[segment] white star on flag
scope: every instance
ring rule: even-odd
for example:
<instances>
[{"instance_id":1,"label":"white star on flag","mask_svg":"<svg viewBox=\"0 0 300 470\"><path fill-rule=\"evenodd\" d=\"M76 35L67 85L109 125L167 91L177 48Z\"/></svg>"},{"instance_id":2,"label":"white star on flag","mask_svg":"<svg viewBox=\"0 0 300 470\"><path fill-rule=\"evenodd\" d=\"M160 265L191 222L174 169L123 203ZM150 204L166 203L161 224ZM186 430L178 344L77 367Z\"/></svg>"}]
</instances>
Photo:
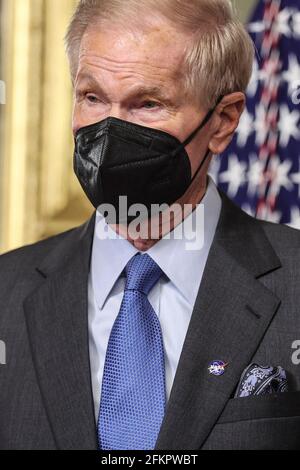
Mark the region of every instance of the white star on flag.
<instances>
[{"instance_id":1,"label":"white star on flag","mask_svg":"<svg viewBox=\"0 0 300 470\"><path fill-rule=\"evenodd\" d=\"M264 69L260 69L258 65L258 63L256 59L254 59L252 74L250 82L247 89L247 95L250 97L254 97L257 92L258 88L260 82L265 82L266 78L266 72Z\"/></svg>"},{"instance_id":2,"label":"white star on flag","mask_svg":"<svg viewBox=\"0 0 300 470\"><path fill-rule=\"evenodd\" d=\"M300 33L300 26L299 13L296 8L285 8L281 11L280 11L274 23L273 27L273 31L289 38L293 36L297 37ZM266 29L266 24L262 21L256 21L258 22L253 22L248 25L248 29L250 33L257 34L263 33Z\"/></svg>"},{"instance_id":3,"label":"white star on flag","mask_svg":"<svg viewBox=\"0 0 300 470\"><path fill-rule=\"evenodd\" d=\"M259 186L263 181L263 179L264 163L260 160L256 154L253 153L249 155L249 168L247 176L248 182L248 189L247 193L249 197L253 197L256 193Z\"/></svg>"},{"instance_id":4,"label":"white star on flag","mask_svg":"<svg viewBox=\"0 0 300 470\"><path fill-rule=\"evenodd\" d=\"M299 171L296 173L291 174L290 177L294 184L297 185L298 185L298 196L300 199L300 155L299 158Z\"/></svg>"},{"instance_id":5,"label":"white star on flag","mask_svg":"<svg viewBox=\"0 0 300 470\"><path fill-rule=\"evenodd\" d=\"M258 21L260 22L254 22L249 24L248 26L248 30L250 33L259 34L265 31L265 23L262 21Z\"/></svg>"},{"instance_id":6,"label":"white star on flag","mask_svg":"<svg viewBox=\"0 0 300 470\"><path fill-rule=\"evenodd\" d=\"M291 37L292 33L290 22L290 19L295 11L297 10L290 8L286 8L279 12L279 13L275 22L275 24L274 28L276 32L283 35L287 37Z\"/></svg>"},{"instance_id":7,"label":"white star on flag","mask_svg":"<svg viewBox=\"0 0 300 470\"><path fill-rule=\"evenodd\" d=\"M287 224L291 227L296 229L300 229L300 210L298 206L295 206L291 208L291 220L290 224Z\"/></svg>"},{"instance_id":8,"label":"white star on flag","mask_svg":"<svg viewBox=\"0 0 300 470\"><path fill-rule=\"evenodd\" d=\"M283 187L288 191L293 191L293 184L290 179L289 174L293 164L291 160L286 159L281 162L280 158L278 156L271 158L269 170L271 176L272 176L270 192L270 196L276 199Z\"/></svg>"},{"instance_id":9,"label":"white star on flag","mask_svg":"<svg viewBox=\"0 0 300 470\"><path fill-rule=\"evenodd\" d=\"M300 230L300 0L256 0L257 4L247 28L256 47L251 79L247 89L247 104L238 126L232 143L221 157L221 164L216 169L217 176L216 181L225 192L247 213L275 223L288 223L291 217Z\"/></svg>"},{"instance_id":10,"label":"white star on flag","mask_svg":"<svg viewBox=\"0 0 300 470\"><path fill-rule=\"evenodd\" d=\"M285 80L288 84L288 92L290 96L297 88L300 81L300 65L298 62L297 56L294 54L290 54L289 57L289 66L288 70L283 73L282 76L283 80Z\"/></svg>"},{"instance_id":11,"label":"white star on flag","mask_svg":"<svg viewBox=\"0 0 300 470\"><path fill-rule=\"evenodd\" d=\"M288 105L284 104L280 107L280 118L278 123L278 127L280 132L280 147L287 147L289 143L291 138L294 138L295 140L300 139L300 131L299 127L300 115L299 111L296 110L290 111Z\"/></svg>"},{"instance_id":12,"label":"white star on flag","mask_svg":"<svg viewBox=\"0 0 300 470\"><path fill-rule=\"evenodd\" d=\"M219 181L222 183L228 183L228 188L227 192L228 196L234 198L237 194L241 185L246 182L246 172L247 164L244 162L240 162L236 154L231 154L228 159L228 167L227 171L220 174L219 177Z\"/></svg>"},{"instance_id":13,"label":"white star on flag","mask_svg":"<svg viewBox=\"0 0 300 470\"><path fill-rule=\"evenodd\" d=\"M253 132L254 130L254 120L252 115L248 112L247 108L246 108L243 113L241 117L239 125L237 129L237 145L242 148L247 144L248 139Z\"/></svg>"},{"instance_id":14,"label":"white star on flag","mask_svg":"<svg viewBox=\"0 0 300 470\"><path fill-rule=\"evenodd\" d=\"M298 12L293 15L293 30L295 38L299 39L300 37L300 12Z\"/></svg>"}]
</instances>

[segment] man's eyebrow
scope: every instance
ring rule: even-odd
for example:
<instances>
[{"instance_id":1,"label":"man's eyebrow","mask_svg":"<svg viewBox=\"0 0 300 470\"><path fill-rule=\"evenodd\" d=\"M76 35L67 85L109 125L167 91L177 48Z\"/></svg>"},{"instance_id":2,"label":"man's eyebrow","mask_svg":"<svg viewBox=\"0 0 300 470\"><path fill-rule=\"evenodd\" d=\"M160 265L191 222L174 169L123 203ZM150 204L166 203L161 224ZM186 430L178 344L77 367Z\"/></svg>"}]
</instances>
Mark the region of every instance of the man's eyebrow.
<instances>
[{"instance_id":1,"label":"man's eyebrow","mask_svg":"<svg viewBox=\"0 0 300 470\"><path fill-rule=\"evenodd\" d=\"M142 86L144 85L133 88L128 92L127 99L134 98L152 97L158 99L162 101L170 101L170 97L165 93L163 91L161 88L154 86Z\"/></svg>"},{"instance_id":2,"label":"man's eyebrow","mask_svg":"<svg viewBox=\"0 0 300 470\"><path fill-rule=\"evenodd\" d=\"M144 97L153 98L163 102L166 104L174 105L173 101L168 94L164 92L161 88L156 86L139 85L131 88L125 96L124 101L128 101L132 99L141 99ZM104 95L106 95L100 84L94 76L88 73L84 72L79 74L76 81L76 86L81 82L86 82L87 86L91 86L96 88Z\"/></svg>"},{"instance_id":3,"label":"man's eyebrow","mask_svg":"<svg viewBox=\"0 0 300 470\"><path fill-rule=\"evenodd\" d=\"M80 82L84 81L88 83L90 85L96 86L100 88L101 88L100 85L96 79L91 74L87 73L80 73L77 78L75 84L76 82L76 85Z\"/></svg>"},{"instance_id":4,"label":"man's eyebrow","mask_svg":"<svg viewBox=\"0 0 300 470\"><path fill-rule=\"evenodd\" d=\"M108 99L106 94L102 88L101 85L94 76L88 73L83 72L78 75L78 76L75 83L75 90L78 86L79 88L78 92L81 93L80 88L81 86L85 86L89 88L95 89L104 99Z\"/></svg>"}]
</instances>

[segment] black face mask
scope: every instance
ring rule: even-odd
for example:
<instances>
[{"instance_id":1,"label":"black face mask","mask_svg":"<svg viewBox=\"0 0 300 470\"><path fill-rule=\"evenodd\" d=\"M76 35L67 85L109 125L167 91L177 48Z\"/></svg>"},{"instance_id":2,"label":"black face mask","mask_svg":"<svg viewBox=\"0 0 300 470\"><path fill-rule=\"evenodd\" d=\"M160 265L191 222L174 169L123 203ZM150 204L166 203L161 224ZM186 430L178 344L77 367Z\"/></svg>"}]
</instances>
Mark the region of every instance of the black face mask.
<instances>
[{"instance_id":1,"label":"black face mask","mask_svg":"<svg viewBox=\"0 0 300 470\"><path fill-rule=\"evenodd\" d=\"M145 127L110 117L98 123L80 129L75 135L74 170L84 191L92 204L97 209L102 205L112 205L116 212L116 219L108 223L128 223L137 217L129 217L127 212L120 210L119 203L120 196L126 196L128 208L136 204L144 204L150 217L154 205L166 204L170 206L182 197L199 173L210 154L209 149L192 179L190 160L185 148L208 122L223 97L220 97L215 107L210 110L197 129L182 143L175 137L165 132L155 129Z\"/></svg>"}]
</instances>

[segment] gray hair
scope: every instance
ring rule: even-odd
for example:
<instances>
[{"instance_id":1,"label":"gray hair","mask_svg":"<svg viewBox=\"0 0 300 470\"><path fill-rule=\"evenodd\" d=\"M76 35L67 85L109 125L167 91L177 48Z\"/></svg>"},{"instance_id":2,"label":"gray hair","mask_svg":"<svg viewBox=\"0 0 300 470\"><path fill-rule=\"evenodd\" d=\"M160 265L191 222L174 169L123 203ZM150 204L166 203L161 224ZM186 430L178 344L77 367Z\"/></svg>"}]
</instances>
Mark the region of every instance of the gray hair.
<instances>
[{"instance_id":1,"label":"gray hair","mask_svg":"<svg viewBox=\"0 0 300 470\"><path fill-rule=\"evenodd\" d=\"M185 57L185 88L187 92L192 93L196 100L203 105L209 107L215 104L219 96L239 91L245 92L251 77L254 54L254 45L245 28L238 18L230 0L80 0L69 26L65 39L67 53L70 63L72 80L74 81L77 72L81 40L88 27L102 20L114 22L125 22L125 24L134 24L134 18L147 18L148 14L152 16L159 15L174 23L179 30L193 36L191 40L187 42Z\"/></svg>"}]
</instances>

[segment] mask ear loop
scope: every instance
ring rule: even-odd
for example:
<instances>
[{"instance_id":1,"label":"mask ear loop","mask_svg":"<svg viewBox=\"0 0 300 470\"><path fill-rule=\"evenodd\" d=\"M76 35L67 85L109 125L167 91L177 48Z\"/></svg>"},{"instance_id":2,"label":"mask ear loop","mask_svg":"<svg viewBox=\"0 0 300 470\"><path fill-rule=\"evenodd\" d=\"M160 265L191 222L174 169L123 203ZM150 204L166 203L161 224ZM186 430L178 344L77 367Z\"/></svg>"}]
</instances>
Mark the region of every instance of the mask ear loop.
<instances>
[{"instance_id":1,"label":"mask ear loop","mask_svg":"<svg viewBox=\"0 0 300 470\"><path fill-rule=\"evenodd\" d=\"M217 107L223 99L225 95L221 95L218 99L216 104L208 113L204 119L195 131L178 147L173 153L174 157L183 150L184 150L186 146L190 144L196 136L200 130L202 130L210 120L214 113Z\"/></svg>"},{"instance_id":2,"label":"mask ear loop","mask_svg":"<svg viewBox=\"0 0 300 470\"><path fill-rule=\"evenodd\" d=\"M214 113L217 107L223 99L225 95L221 95L218 99L216 104L215 107L210 110L207 115L203 121L200 125L183 144L174 152L173 156L175 156L187 146L195 137L200 130L205 127L205 126L209 121ZM210 149L208 149L198 169L193 177L191 181L191 185L201 171L208 158L210 154Z\"/></svg>"},{"instance_id":3,"label":"mask ear loop","mask_svg":"<svg viewBox=\"0 0 300 470\"><path fill-rule=\"evenodd\" d=\"M210 150L208 148L208 150L205 155L205 156L202 161L198 169L195 174L191 180L191 184L192 184L198 175L201 171L208 158L210 154Z\"/></svg>"}]
</instances>

